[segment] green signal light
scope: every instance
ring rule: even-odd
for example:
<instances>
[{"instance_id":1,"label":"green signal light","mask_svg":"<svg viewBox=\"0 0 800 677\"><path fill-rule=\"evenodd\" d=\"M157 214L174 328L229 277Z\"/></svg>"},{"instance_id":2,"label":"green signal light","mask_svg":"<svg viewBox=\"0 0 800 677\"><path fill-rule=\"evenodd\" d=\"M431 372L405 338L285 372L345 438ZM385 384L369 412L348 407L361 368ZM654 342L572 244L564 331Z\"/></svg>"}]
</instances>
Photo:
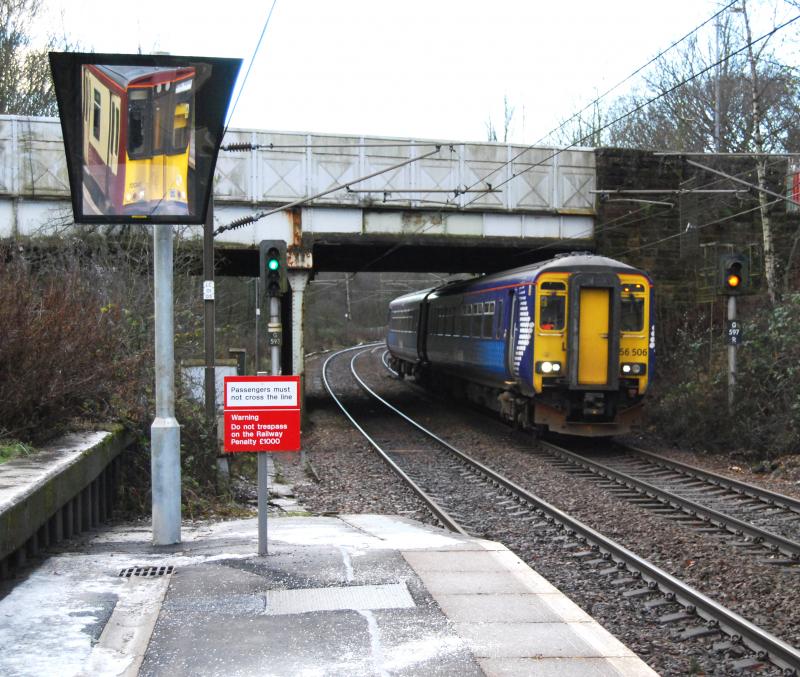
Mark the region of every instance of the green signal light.
<instances>
[{"instance_id":1,"label":"green signal light","mask_svg":"<svg viewBox=\"0 0 800 677\"><path fill-rule=\"evenodd\" d=\"M267 266L270 271L274 271L278 270L280 266L280 261L276 258L272 258L268 260Z\"/></svg>"}]
</instances>

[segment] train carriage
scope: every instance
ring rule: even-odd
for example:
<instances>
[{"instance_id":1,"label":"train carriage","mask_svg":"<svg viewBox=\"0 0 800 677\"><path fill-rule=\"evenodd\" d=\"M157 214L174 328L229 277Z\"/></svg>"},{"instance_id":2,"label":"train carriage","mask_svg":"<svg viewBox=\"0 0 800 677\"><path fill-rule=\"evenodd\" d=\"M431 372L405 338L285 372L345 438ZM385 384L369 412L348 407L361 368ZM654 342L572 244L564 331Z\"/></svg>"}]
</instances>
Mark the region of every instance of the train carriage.
<instances>
[{"instance_id":1,"label":"train carriage","mask_svg":"<svg viewBox=\"0 0 800 677\"><path fill-rule=\"evenodd\" d=\"M189 170L192 157L192 126L195 67L162 68L137 66L110 66L85 64L82 71L83 168L85 212L112 215L172 214L183 215L188 213Z\"/></svg>"},{"instance_id":2,"label":"train carriage","mask_svg":"<svg viewBox=\"0 0 800 677\"><path fill-rule=\"evenodd\" d=\"M387 343L393 365L403 375L412 374L422 380L434 376L436 383L494 410L520 426L586 436L602 436L628 432L639 423L642 400L648 388L654 361L653 285L645 272L605 257L582 253L558 256L554 259L468 281L457 282L399 297L390 304Z\"/></svg>"}]
</instances>

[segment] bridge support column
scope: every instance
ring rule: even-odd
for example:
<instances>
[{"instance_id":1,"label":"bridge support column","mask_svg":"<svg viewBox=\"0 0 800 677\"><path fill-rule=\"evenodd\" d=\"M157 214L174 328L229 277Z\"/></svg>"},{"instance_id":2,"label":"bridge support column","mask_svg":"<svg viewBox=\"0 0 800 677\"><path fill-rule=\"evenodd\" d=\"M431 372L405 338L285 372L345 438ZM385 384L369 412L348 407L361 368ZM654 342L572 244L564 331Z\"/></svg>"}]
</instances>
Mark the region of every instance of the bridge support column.
<instances>
[{"instance_id":1,"label":"bridge support column","mask_svg":"<svg viewBox=\"0 0 800 677\"><path fill-rule=\"evenodd\" d=\"M288 278L292 295L292 374L304 376L304 344L303 340L304 320L304 299L305 289L310 279L310 271L302 270L288 270Z\"/></svg>"}]
</instances>

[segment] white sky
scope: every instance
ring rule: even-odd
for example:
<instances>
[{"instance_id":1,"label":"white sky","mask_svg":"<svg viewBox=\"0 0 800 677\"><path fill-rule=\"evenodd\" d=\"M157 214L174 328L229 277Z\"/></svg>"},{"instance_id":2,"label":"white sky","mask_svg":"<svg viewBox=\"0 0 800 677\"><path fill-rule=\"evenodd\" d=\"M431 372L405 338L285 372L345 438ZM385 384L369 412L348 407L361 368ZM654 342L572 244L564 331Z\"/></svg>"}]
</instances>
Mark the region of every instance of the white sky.
<instances>
[{"instance_id":1,"label":"white sky","mask_svg":"<svg viewBox=\"0 0 800 677\"><path fill-rule=\"evenodd\" d=\"M504 95L515 109L509 141L534 143L566 118L703 21L722 5L714 0L485 0L279 0L231 121L231 126L270 130L430 138L466 141L484 141L489 117L502 136ZM144 0L123 5L105 0L45 0L45 10L37 27L47 32L64 33L84 51L127 53L162 51L178 55L237 57L243 59L240 86L272 2L256 3L236 0L184 3Z\"/></svg>"}]
</instances>

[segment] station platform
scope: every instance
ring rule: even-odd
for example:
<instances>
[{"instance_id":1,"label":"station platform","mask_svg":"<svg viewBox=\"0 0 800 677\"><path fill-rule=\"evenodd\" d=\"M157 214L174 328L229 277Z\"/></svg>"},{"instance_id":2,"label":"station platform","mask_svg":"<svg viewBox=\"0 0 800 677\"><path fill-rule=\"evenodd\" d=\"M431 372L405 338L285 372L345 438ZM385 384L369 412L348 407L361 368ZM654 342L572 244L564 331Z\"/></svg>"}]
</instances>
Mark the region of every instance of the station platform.
<instances>
[{"instance_id":1,"label":"station platform","mask_svg":"<svg viewBox=\"0 0 800 677\"><path fill-rule=\"evenodd\" d=\"M257 521L253 519L183 526L183 543L168 548L151 546L149 524L111 528L44 560L0 599L0 675L158 675L293 676L482 675L635 676L656 674L634 654L501 544L457 535L402 518L379 515L342 515L334 517L269 517L268 555L257 556ZM144 568L127 577L132 567Z\"/></svg>"}]
</instances>

